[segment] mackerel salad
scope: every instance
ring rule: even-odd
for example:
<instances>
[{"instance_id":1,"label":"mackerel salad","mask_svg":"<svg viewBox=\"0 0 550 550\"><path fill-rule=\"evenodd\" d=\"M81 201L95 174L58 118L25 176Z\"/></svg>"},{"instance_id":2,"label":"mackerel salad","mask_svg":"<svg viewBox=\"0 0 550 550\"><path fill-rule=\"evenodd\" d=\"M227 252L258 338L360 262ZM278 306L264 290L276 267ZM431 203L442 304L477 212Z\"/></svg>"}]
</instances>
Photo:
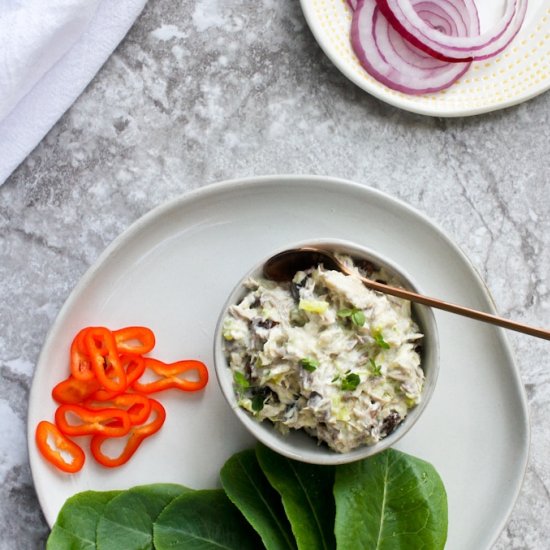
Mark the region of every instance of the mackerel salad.
<instances>
[{"instance_id":1,"label":"mackerel salad","mask_svg":"<svg viewBox=\"0 0 550 550\"><path fill-rule=\"evenodd\" d=\"M239 406L250 412L259 421L270 420L281 433L302 429L337 452L343 453L363 445L372 445L391 434L407 415L408 411L420 402L424 380L418 348L422 335L411 317L410 302L375 292L366 288L356 276L325 269L321 266L298 272L290 283L279 283L259 278L250 278L245 283L247 293L238 304L230 306L223 323L224 351L232 373ZM396 285L383 271L377 271L369 262L353 261L349 256L339 256L356 273Z\"/></svg>"}]
</instances>

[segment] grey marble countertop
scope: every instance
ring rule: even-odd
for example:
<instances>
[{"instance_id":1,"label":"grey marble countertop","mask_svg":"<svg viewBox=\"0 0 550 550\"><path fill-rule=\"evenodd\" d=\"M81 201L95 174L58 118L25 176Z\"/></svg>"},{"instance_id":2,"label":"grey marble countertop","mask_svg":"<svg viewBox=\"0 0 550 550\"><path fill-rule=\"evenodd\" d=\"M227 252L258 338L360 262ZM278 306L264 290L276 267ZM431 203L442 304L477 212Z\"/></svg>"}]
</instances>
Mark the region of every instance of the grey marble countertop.
<instances>
[{"instance_id":1,"label":"grey marble countertop","mask_svg":"<svg viewBox=\"0 0 550 550\"><path fill-rule=\"evenodd\" d=\"M351 84L330 63L312 37L296 0L249 2L242 0L150 0L136 25L76 103L0 189L0 521L0 548L42 548L48 533L32 484L26 445L26 411L34 367L46 334L71 290L105 247L134 221L150 209L185 192L219 180L251 175L287 173L333 175L375 187L409 203L442 227L466 252L486 281L501 314L530 323L550 327L550 196L547 178L550 173L550 94L543 95L515 108L469 119L437 119L417 116L383 104ZM532 428L531 456L523 488L496 549L547 549L550 538L550 425L544 415L550 413L550 343L521 335L509 334L530 404Z\"/></svg>"}]
</instances>

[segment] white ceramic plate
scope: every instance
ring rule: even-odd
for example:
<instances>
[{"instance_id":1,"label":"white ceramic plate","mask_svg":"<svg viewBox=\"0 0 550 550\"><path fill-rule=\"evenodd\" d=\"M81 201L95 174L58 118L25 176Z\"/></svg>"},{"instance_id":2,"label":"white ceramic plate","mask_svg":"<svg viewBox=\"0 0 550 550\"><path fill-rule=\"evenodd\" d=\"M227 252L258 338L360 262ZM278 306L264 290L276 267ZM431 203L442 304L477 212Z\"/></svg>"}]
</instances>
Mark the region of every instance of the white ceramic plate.
<instances>
[{"instance_id":1,"label":"white ceramic plate","mask_svg":"<svg viewBox=\"0 0 550 550\"><path fill-rule=\"evenodd\" d=\"M66 375L69 343L79 327L98 324L115 327L139 323L153 328L158 338L153 355L168 362L182 358L199 358L213 369L213 337L218 315L230 291L248 269L268 253L288 243L317 238L339 238L357 242L394 260L428 293L476 308L493 311L492 300L474 269L457 247L424 216L382 193L360 185L330 178L285 176L249 179L208 186L151 211L120 236L81 280L62 309L47 338L36 369L30 397L28 424L30 462L37 493L48 523L52 524L65 499L78 491L123 488L150 482L176 482L196 488L217 486L219 468L232 453L254 443L227 407L213 375L204 394L192 395L168 393L161 397L167 409L167 421L161 432L145 443L127 465L113 470L102 469L90 458L82 471L70 477L55 470L38 455L34 442L34 428L41 419L53 419L55 404L50 396L51 388ZM502 330L444 313L435 312L440 331L441 367L437 388L423 416L397 447L432 462L440 473L448 491L450 516L448 550L487 549L502 529L519 491L527 461L529 433L525 397L519 375Z\"/></svg>"},{"instance_id":2,"label":"white ceramic plate","mask_svg":"<svg viewBox=\"0 0 550 550\"><path fill-rule=\"evenodd\" d=\"M405 94L389 89L366 73L359 63L350 45L349 34L352 16L346 0L300 0L308 24L321 48L341 72L359 87L385 102L409 111L428 115L446 117L475 115L511 106L527 100L550 88L550 6L547 0L530 0L525 20L518 36L502 53L488 60L474 63L468 72L451 87L438 93L415 96ZM490 29L503 12L504 0L476 1L479 10L482 30Z\"/></svg>"}]
</instances>

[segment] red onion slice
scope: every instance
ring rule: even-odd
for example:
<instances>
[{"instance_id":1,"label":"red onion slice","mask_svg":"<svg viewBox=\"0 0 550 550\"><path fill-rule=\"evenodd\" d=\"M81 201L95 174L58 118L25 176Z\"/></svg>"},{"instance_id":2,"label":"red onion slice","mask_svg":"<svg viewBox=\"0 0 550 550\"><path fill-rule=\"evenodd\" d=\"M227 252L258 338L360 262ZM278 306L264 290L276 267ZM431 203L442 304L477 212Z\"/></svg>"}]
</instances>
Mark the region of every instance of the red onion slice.
<instances>
[{"instance_id":1,"label":"red onion slice","mask_svg":"<svg viewBox=\"0 0 550 550\"><path fill-rule=\"evenodd\" d=\"M435 58L413 46L409 42L405 41L393 27L389 26L387 35L377 33L376 38L380 49L385 52L384 56L386 61L391 64L395 56L407 60L407 63L421 69L435 69L440 68L449 63Z\"/></svg>"},{"instance_id":2,"label":"red onion slice","mask_svg":"<svg viewBox=\"0 0 550 550\"><path fill-rule=\"evenodd\" d=\"M421 2L413 2L414 8L420 18L435 29L438 29L430 20L420 15L421 11L424 14L446 12L455 22L459 28L466 29L466 33L462 35L462 31L458 34L452 36L467 36L473 34L479 34L480 30L480 23L477 8L474 0L425 0Z\"/></svg>"},{"instance_id":3,"label":"red onion slice","mask_svg":"<svg viewBox=\"0 0 550 550\"><path fill-rule=\"evenodd\" d=\"M469 30L469 19L465 20L462 13L457 8L454 4L448 4L444 7L434 2L428 1L424 1L415 4L415 10L421 19L433 28L437 29L447 35L460 36L464 36L468 34Z\"/></svg>"},{"instance_id":4,"label":"red onion slice","mask_svg":"<svg viewBox=\"0 0 550 550\"><path fill-rule=\"evenodd\" d=\"M347 0L347 2L350 7L353 11L355 11L357 7L358 0Z\"/></svg>"},{"instance_id":5,"label":"red onion slice","mask_svg":"<svg viewBox=\"0 0 550 550\"><path fill-rule=\"evenodd\" d=\"M464 61L485 59L497 54L505 48L517 34L523 22L527 8L528 0L508 0L504 14L498 24L488 31L467 36L456 36L445 34L431 25L420 16L412 0L376 0L378 6L393 27L406 39L419 48L433 56L443 60L452 61ZM473 11L475 7L472 0L465 0L465 5Z\"/></svg>"},{"instance_id":6,"label":"red onion slice","mask_svg":"<svg viewBox=\"0 0 550 550\"><path fill-rule=\"evenodd\" d=\"M434 27L439 24L443 24L452 34L459 36L465 36L479 32L479 19L477 11L473 4L467 5L464 0L416 0L414 7L421 18ZM388 36L394 50L402 57L408 59L409 63L422 68L436 68L447 62L438 59L412 46L408 41L404 40L395 29L391 26Z\"/></svg>"},{"instance_id":7,"label":"red onion slice","mask_svg":"<svg viewBox=\"0 0 550 550\"><path fill-rule=\"evenodd\" d=\"M369 74L390 88L409 94L421 94L435 92L448 87L467 71L471 63L445 63L427 58L426 53L408 43L399 34L395 33L377 6L376 0L358 0L353 16L351 31L351 40L352 46L361 64ZM469 21L469 25L475 24Z\"/></svg>"}]
</instances>

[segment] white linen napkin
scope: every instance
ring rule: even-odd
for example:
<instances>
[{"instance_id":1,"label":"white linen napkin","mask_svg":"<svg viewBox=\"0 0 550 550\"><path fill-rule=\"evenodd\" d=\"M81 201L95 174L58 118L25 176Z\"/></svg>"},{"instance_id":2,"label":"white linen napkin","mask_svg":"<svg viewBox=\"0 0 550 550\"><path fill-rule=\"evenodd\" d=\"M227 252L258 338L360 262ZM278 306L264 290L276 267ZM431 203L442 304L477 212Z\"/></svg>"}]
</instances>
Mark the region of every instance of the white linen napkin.
<instances>
[{"instance_id":1,"label":"white linen napkin","mask_svg":"<svg viewBox=\"0 0 550 550\"><path fill-rule=\"evenodd\" d=\"M143 9L147 0L0 0L0 185L4 182L78 97L125 35Z\"/></svg>"}]
</instances>

